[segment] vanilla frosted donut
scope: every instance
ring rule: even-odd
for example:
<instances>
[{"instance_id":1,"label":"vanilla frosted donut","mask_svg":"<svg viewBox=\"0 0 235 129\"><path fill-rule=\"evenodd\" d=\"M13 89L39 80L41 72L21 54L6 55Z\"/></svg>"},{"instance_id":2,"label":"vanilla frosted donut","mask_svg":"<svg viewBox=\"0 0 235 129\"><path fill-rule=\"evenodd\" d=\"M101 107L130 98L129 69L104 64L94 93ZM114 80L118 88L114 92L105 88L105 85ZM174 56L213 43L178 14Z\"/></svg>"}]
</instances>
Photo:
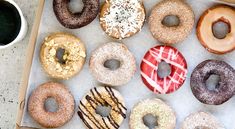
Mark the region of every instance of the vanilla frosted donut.
<instances>
[{"instance_id":1,"label":"vanilla frosted donut","mask_svg":"<svg viewBox=\"0 0 235 129\"><path fill-rule=\"evenodd\" d=\"M140 31L144 23L145 19L145 10L143 4L143 3L138 0L106 0L106 1L101 10L100 17L100 24L103 30L110 36L114 38L121 39L129 37L135 34Z\"/></svg>"},{"instance_id":2,"label":"vanilla frosted donut","mask_svg":"<svg viewBox=\"0 0 235 129\"><path fill-rule=\"evenodd\" d=\"M203 112L197 112L199 113L194 113L187 117L184 121L181 127L181 129L202 129L200 128L205 129L225 129L216 119L215 117L210 114Z\"/></svg>"},{"instance_id":3,"label":"vanilla frosted donut","mask_svg":"<svg viewBox=\"0 0 235 129\"><path fill-rule=\"evenodd\" d=\"M126 109L123 97L121 95L119 92L109 87L101 87L97 88L94 88L89 91L80 102L78 114L88 129L118 129L123 121L126 117ZM102 106L107 107L107 106L111 107L111 111L107 117L100 116L102 115L96 113L96 109L98 106Z\"/></svg>"},{"instance_id":4,"label":"vanilla frosted donut","mask_svg":"<svg viewBox=\"0 0 235 129\"><path fill-rule=\"evenodd\" d=\"M193 28L195 17L194 19L194 14L191 8L187 3L182 0L163 0L154 7L149 18L149 24L150 30L154 38L163 43L171 44L180 42L182 41L189 35ZM170 27L164 25L162 22L166 16L177 16L179 19L179 25Z\"/></svg>"},{"instance_id":5,"label":"vanilla frosted donut","mask_svg":"<svg viewBox=\"0 0 235 129\"><path fill-rule=\"evenodd\" d=\"M42 126L48 128L56 128L62 126L69 121L72 117L74 113L75 104L74 99L72 95L68 89L63 85L58 83L48 82L50 83L45 83L41 85L35 90L34 90L29 99L28 104L28 111L31 117ZM55 112L51 112L47 111L44 107L45 101L49 98L54 98L56 101L58 105L58 110Z\"/></svg>"},{"instance_id":6,"label":"vanilla frosted donut","mask_svg":"<svg viewBox=\"0 0 235 129\"><path fill-rule=\"evenodd\" d=\"M148 99L143 101L142 101L136 105L134 107L131 112L129 124L130 125L130 129L148 129L150 128L146 126L143 121L143 117L146 115L150 114L157 118L157 127L154 129L174 129L176 124L176 117L174 112L173 109L161 100L159 99Z\"/></svg>"},{"instance_id":7,"label":"vanilla frosted donut","mask_svg":"<svg viewBox=\"0 0 235 129\"><path fill-rule=\"evenodd\" d=\"M93 51L90 60L90 70L92 74L99 82L109 85L113 86L117 86L125 84L129 82L134 74L136 70L136 63L135 58L133 55L124 44L120 43L110 42L112 43L107 43ZM120 67L114 70L107 68L104 65L105 62L112 59L116 60L120 62Z\"/></svg>"},{"instance_id":8,"label":"vanilla frosted donut","mask_svg":"<svg viewBox=\"0 0 235 129\"><path fill-rule=\"evenodd\" d=\"M85 46L81 41L80 39L70 34L64 33L55 33L45 38L45 39L41 47L40 54L40 59L42 66L47 74L52 77L54 78L63 79L68 79L75 75L76 74L81 70L85 62L86 52ZM57 53L59 49L64 50L63 57L63 62L60 62L58 58L57 57Z\"/></svg>"}]
</instances>

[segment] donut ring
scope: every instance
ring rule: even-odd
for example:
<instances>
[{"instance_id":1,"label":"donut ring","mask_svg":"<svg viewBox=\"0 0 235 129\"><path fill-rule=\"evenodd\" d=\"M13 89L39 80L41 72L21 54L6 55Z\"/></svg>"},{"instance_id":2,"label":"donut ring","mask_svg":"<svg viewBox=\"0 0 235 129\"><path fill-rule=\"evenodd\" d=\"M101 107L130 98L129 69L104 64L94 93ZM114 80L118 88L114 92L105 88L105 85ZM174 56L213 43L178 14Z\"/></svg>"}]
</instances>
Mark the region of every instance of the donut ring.
<instances>
[{"instance_id":1,"label":"donut ring","mask_svg":"<svg viewBox=\"0 0 235 129\"><path fill-rule=\"evenodd\" d=\"M157 122L158 126L154 129L174 129L176 124L176 117L174 112L173 109L161 100L159 99L147 99L135 105L131 112L130 116L130 120L129 125L130 125L130 129L148 129L150 128L146 126L143 121L143 117L146 115L150 114L156 117L157 117Z\"/></svg>"},{"instance_id":2,"label":"donut ring","mask_svg":"<svg viewBox=\"0 0 235 129\"><path fill-rule=\"evenodd\" d=\"M194 14L190 6L186 3L181 0L163 0L163 1L157 4L153 9L149 18L149 27L152 34L154 38L163 43L170 44L172 44L180 42L184 40L191 32L193 28L194 24ZM178 26L166 27L162 22L166 16L173 16L171 15L179 17L180 22Z\"/></svg>"},{"instance_id":3,"label":"donut ring","mask_svg":"<svg viewBox=\"0 0 235 129\"><path fill-rule=\"evenodd\" d=\"M48 75L54 78L61 79L68 79L77 74L82 68L85 62L86 52L84 44L80 41L80 39L72 35L64 33L55 33L45 38L45 39L41 47L40 54L40 60L43 68ZM57 51L60 49L64 49L64 51L63 58L64 62L59 62L59 60L56 55L57 55Z\"/></svg>"},{"instance_id":4,"label":"donut ring","mask_svg":"<svg viewBox=\"0 0 235 129\"><path fill-rule=\"evenodd\" d=\"M98 48L94 51L92 53L90 60L90 70L92 74L99 82L109 85L114 86L118 86L123 85L129 82L133 76L136 70L136 63L135 58L133 55L124 44L112 42L110 43L108 43ZM110 60L111 60L114 59L120 61L120 66L118 69L114 70L109 69L104 66L105 61Z\"/></svg>"},{"instance_id":5,"label":"donut ring","mask_svg":"<svg viewBox=\"0 0 235 129\"><path fill-rule=\"evenodd\" d=\"M126 109L123 98L119 92L109 87L98 87L100 88L95 88L90 90L90 92L86 94L82 100L80 102L79 108L78 115L82 120L87 127L87 128L92 129L115 129L119 128L122 122L126 117ZM100 115L96 113L96 110L97 106L110 106L111 110L109 116L105 117L103 117Z\"/></svg>"},{"instance_id":6,"label":"donut ring","mask_svg":"<svg viewBox=\"0 0 235 129\"><path fill-rule=\"evenodd\" d=\"M141 72L141 76L144 83L147 87L155 93L164 94L168 94L173 92L180 88L183 84L186 78L187 74L187 63L185 59L181 53L176 49L172 47L168 46L158 46L151 48L145 55L140 66ZM163 61L164 61L170 65L171 69L171 73L167 76L163 78L159 77L157 72L158 68L158 65Z\"/></svg>"},{"instance_id":7,"label":"donut ring","mask_svg":"<svg viewBox=\"0 0 235 129\"><path fill-rule=\"evenodd\" d=\"M100 17L100 24L103 30L110 36L117 39L122 39L130 37L140 31L144 24L145 18L145 11L143 3L137 0L106 0L106 1L101 10Z\"/></svg>"},{"instance_id":8,"label":"donut ring","mask_svg":"<svg viewBox=\"0 0 235 129\"><path fill-rule=\"evenodd\" d=\"M85 26L92 22L96 17L98 15L99 7L99 0L82 0L84 4L84 6L81 12L72 13L69 9L68 3L69 5L70 0L53 0L53 9L56 16L58 20L64 27L72 29L80 28Z\"/></svg>"},{"instance_id":9,"label":"donut ring","mask_svg":"<svg viewBox=\"0 0 235 129\"><path fill-rule=\"evenodd\" d=\"M72 95L68 89L63 85L58 83L48 82L50 83L45 83L41 85L35 90L34 90L29 99L28 104L28 110L31 117L42 126L48 128L56 128L62 126L69 121L72 117L74 113L75 104L74 99ZM44 105L45 101L49 98L53 98L55 99L57 103L59 108L56 112L50 112L45 110Z\"/></svg>"},{"instance_id":10,"label":"donut ring","mask_svg":"<svg viewBox=\"0 0 235 129\"><path fill-rule=\"evenodd\" d=\"M190 81L191 88L194 95L200 102L207 104L214 105L218 105L222 104L227 101L232 97L235 92L235 71L230 65L223 61L213 60L206 60L201 63L196 67L192 73ZM215 74L220 76L220 80L217 86L216 86L215 90L210 91L206 86L206 80L213 74Z\"/></svg>"},{"instance_id":11,"label":"donut ring","mask_svg":"<svg viewBox=\"0 0 235 129\"><path fill-rule=\"evenodd\" d=\"M181 129L195 129L199 128L208 129L225 129L216 119L215 117L208 113L202 112L197 112L199 113L194 113L187 117L184 121L182 125Z\"/></svg>"},{"instance_id":12,"label":"donut ring","mask_svg":"<svg viewBox=\"0 0 235 129\"><path fill-rule=\"evenodd\" d=\"M219 5L211 8L204 12L202 16L200 18L197 27L197 36L201 44L210 52L217 54L223 54L231 51L235 49L235 9L231 7L223 5ZM226 23L229 27L229 32L226 36L225 38L221 39L216 38L213 33L213 29L212 26L218 22L222 22Z\"/></svg>"}]
</instances>

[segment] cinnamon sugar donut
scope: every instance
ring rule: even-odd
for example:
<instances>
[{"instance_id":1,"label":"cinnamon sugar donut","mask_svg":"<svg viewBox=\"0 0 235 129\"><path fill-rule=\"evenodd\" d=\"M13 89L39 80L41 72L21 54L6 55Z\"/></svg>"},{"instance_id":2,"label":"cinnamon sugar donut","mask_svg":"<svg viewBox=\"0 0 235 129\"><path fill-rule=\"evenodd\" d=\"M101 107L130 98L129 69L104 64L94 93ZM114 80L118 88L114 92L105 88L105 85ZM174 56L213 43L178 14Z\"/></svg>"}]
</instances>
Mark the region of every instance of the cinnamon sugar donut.
<instances>
[{"instance_id":1,"label":"cinnamon sugar donut","mask_svg":"<svg viewBox=\"0 0 235 129\"><path fill-rule=\"evenodd\" d=\"M34 90L29 99L28 104L28 111L31 117L42 126L48 128L54 128L62 126L69 121L72 117L74 113L75 104L74 99L72 95L68 89L63 85L58 83L48 82L50 83L45 83L41 85L35 90ZM45 101L49 98L54 98L56 101L58 105L58 110L55 112L46 111L45 106L44 108Z\"/></svg>"},{"instance_id":2,"label":"cinnamon sugar donut","mask_svg":"<svg viewBox=\"0 0 235 129\"><path fill-rule=\"evenodd\" d=\"M72 77L78 73L82 68L85 62L86 52L85 46L81 41L80 39L70 34L64 33L55 33L51 35L47 37L46 37L41 47L40 54L40 60L43 68L48 75L54 78L63 79L68 79ZM63 51L62 56L62 60L58 58L58 51Z\"/></svg>"},{"instance_id":3,"label":"cinnamon sugar donut","mask_svg":"<svg viewBox=\"0 0 235 129\"><path fill-rule=\"evenodd\" d=\"M53 9L56 16L58 20L61 24L67 28L73 29L80 28L87 25L93 21L96 17L98 15L99 7L99 0L83 0L84 6L81 12L74 12L76 13L71 12L68 5L70 1L71 0L53 0Z\"/></svg>"},{"instance_id":4,"label":"cinnamon sugar donut","mask_svg":"<svg viewBox=\"0 0 235 129\"><path fill-rule=\"evenodd\" d=\"M154 38L163 43L171 44L180 42L182 41L189 35L193 28L195 17L194 19L194 14L190 6L182 0L163 0L155 6L152 10L151 14L149 18L149 27L152 34ZM179 25L169 27L163 24L163 21L166 16L177 16L180 22L179 21Z\"/></svg>"},{"instance_id":5,"label":"cinnamon sugar donut","mask_svg":"<svg viewBox=\"0 0 235 129\"><path fill-rule=\"evenodd\" d=\"M215 117L208 113L202 112L197 112L199 113L194 113L187 117L184 121L181 127L181 129L225 129L216 119Z\"/></svg>"},{"instance_id":6,"label":"cinnamon sugar donut","mask_svg":"<svg viewBox=\"0 0 235 129\"><path fill-rule=\"evenodd\" d=\"M100 82L109 85L114 86L118 86L123 85L129 82L133 76L136 70L136 63L135 58L133 55L124 44L112 42L111 43L107 43L93 51L90 60L90 70L93 76ZM111 60L116 60L120 62L120 66L116 69L111 69L107 67L105 67L105 62Z\"/></svg>"},{"instance_id":7,"label":"cinnamon sugar donut","mask_svg":"<svg viewBox=\"0 0 235 129\"><path fill-rule=\"evenodd\" d=\"M126 117L126 110L127 110L125 106L124 100L119 92L109 87L98 87L100 88L95 88L91 89L89 93L88 92L80 102L78 114L88 129L118 129L123 121ZM98 106L111 107L111 110L108 116L106 117L96 113L96 109Z\"/></svg>"},{"instance_id":8,"label":"cinnamon sugar donut","mask_svg":"<svg viewBox=\"0 0 235 129\"><path fill-rule=\"evenodd\" d=\"M101 10L100 17L100 24L103 30L110 36L117 39L121 39L125 38L130 37L140 31L144 23L145 19L145 10L143 4L143 3L138 0L106 0L106 1Z\"/></svg>"},{"instance_id":9,"label":"cinnamon sugar donut","mask_svg":"<svg viewBox=\"0 0 235 129\"><path fill-rule=\"evenodd\" d=\"M135 105L131 112L130 117L129 126L130 124L130 129L149 129L143 122L143 117L146 115L150 114L157 118L157 127L154 129L174 129L176 125L176 117L174 112L170 106L169 106L161 100L159 99L147 99Z\"/></svg>"},{"instance_id":10,"label":"cinnamon sugar donut","mask_svg":"<svg viewBox=\"0 0 235 129\"><path fill-rule=\"evenodd\" d=\"M210 52L217 54L224 54L231 51L235 49L235 8L229 6L223 5L219 5L206 10L200 18L197 27L197 36L201 44ZM227 24L229 28L229 31L225 38L220 39L214 36L213 30L212 26L218 22L223 22Z\"/></svg>"}]
</instances>

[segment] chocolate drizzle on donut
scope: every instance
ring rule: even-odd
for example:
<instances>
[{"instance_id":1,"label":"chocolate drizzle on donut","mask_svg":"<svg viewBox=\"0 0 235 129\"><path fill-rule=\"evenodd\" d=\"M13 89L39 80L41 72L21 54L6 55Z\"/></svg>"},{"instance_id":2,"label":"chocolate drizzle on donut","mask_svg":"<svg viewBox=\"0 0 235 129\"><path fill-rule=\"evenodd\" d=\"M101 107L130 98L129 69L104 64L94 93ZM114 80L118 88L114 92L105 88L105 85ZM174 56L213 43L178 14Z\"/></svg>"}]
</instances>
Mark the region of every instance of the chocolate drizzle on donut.
<instances>
[{"instance_id":1,"label":"chocolate drizzle on donut","mask_svg":"<svg viewBox=\"0 0 235 129\"><path fill-rule=\"evenodd\" d=\"M101 92L96 88L90 90L90 94L86 95L84 99L88 102L85 104L84 102L80 101L79 111L77 112L79 117L81 118L84 123L89 129L93 129L92 125L88 124L91 123L97 128L102 129L110 129L114 128L117 129L119 128L119 124L117 123L120 123L115 120L116 114L114 118L110 112L110 115L106 117L102 117L102 121L94 115L90 108L95 111L97 106L101 105L102 106L108 106L112 107L112 111L110 111L116 113L125 119L126 117L125 111L127 110L125 106L119 101L118 97L117 97L111 87L105 87L103 88L106 89ZM108 101L108 99L111 99L112 102ZM107 119L110 122L108 123L107 124ZM106 93L108 94L104 95L106 91ZM112 125L112 127L108 126L111 125Z\"/></svg>"}]
</instances>

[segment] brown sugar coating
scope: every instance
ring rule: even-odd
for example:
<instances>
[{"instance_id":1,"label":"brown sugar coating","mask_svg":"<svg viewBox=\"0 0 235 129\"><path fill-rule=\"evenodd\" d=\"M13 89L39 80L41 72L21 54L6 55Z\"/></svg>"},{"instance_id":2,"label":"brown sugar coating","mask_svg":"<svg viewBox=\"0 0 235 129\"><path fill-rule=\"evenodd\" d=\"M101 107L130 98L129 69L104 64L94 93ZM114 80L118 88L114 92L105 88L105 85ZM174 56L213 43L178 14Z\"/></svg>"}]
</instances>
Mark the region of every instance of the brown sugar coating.
<instances>
[{"instance_id":1,"label":"brown sugar coating","mask_svg":"<svg viewBox=\"0 0 235 129\"><path fill-rule=\"evenodd\" d=\"M31 117L42 126L48 128L54 128L62 126L69 121L72 117L74 113L75 104L74 99L72 95L68 89L63 85L58 83L48 82L50 83L45 83L41 85L35 90L34 90L29 99L28 104L28 111ZM58 105L58 110L55 112L51 112L47 111L44 107L45 101L49 98L54 98L56 101Z\"/></svg>"},{"instance_id":2,"label":"brown sugar coating","mask_svg":"<svg viewBox=\"0 0 235 129\"><path fill-rule=\"evenodd\" d=\"M40 54L40 60L43 68L48 75L54 78L63 79L68 79L76 75L82 68L85 62L86 52L85 46L81 41L80 39L72 35L65 33L55 33L51 35L47 37L46 37L41 47ZM57 57L57 53L59 49L63 49L64 51L63 57L64 62L60 62L58 58Z\"/></svg>"},{"instance_id":3,"label":"brown sugar coating","mask_svg":"<svg viewBox=\"0 0 235 129\"><path fill-rule=\"evenodd\" d=\"M190 34L192 30L194 25L195 17L191 7L188 4L181 0L163 0L154 7L151 12L149 19L149 27L152 34L154 38L163 43L170 44L172 44L177 43L182 41ZM162 22L166 16L177 16L179 19L179 25L175 26L169 27L163 24Z\"/></svg>"},{"instance_id":4,"label":"brown sugar coating","mask_svg":"<svg viewBox=\"0 0 235 129\"><path fill-rule=\"evenodd\" d=\"M235 9L231 7L224 5L217 5L205 11L200 18L198 23L197 26L197 36L201 44L210 52L217 54L224 54L229 52L235 49ZM226 36L225 38L221 39L216 38L213 33L213 25L218 22L223 22L229 25L229 32Z\"/></svg>"},{"instance_id":5,"label":"brown sugar coating","mask_svg":"<svg viewBox=\"0 0 235 129\"><path fill-rule=\"evenodd\" d=\"M118 129L123 121L126 117L126 112L127 110L125 106L124 100L120 93L117 91L109 87L97 87L99 88L94 88L89 91L80 102L78 114L88 129ZM99 106L107 106L111 107L111 111L107 117L100 116L102 115L96 113L96 108Z\"/></svg>"}]
</instances>

